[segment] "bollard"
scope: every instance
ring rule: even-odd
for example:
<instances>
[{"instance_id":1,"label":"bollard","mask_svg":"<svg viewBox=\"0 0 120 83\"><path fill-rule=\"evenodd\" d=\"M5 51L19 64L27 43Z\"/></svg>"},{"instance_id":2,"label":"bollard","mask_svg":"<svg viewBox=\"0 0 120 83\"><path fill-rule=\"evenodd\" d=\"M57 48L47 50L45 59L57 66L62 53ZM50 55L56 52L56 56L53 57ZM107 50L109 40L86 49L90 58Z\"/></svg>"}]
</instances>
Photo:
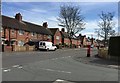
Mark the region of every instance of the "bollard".
<instances>
[{"instance_id":1,"label":"bollard","mask_svg":"<svg viewBox=\"0 0 120 83\"><path fill-rule=\"evenodd\" d=\"M87 53L87 57L90 57L90 50L91 46L89 45L88 44Z\"/></svg>"}]
</instances>

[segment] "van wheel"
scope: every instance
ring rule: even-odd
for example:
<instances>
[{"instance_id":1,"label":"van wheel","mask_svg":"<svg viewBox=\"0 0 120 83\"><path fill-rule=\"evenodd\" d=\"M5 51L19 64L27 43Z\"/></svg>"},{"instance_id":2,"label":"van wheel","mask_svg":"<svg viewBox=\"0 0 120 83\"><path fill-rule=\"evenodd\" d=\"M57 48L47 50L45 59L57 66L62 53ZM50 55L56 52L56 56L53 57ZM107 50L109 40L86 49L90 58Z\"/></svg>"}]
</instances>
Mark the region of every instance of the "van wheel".
<instances>
[{"instance_id":1,"label":"van wheel","mask_svg":"<svg viewBox=\"0 0 120 83\"><path fill-rule=\"evenodd\" d=\"M47 48L47 51L49 51L49 48Z\"/></svg>"},{"instance_id":2,"label":"van wheel","mask_svg":"<svg viewBox=\"0 0 120 83\"><path fill-rule=\"evenodd\" d=\"M56 49L55 47L54 51L58 50Z\"/></svg>"}]
</instances>

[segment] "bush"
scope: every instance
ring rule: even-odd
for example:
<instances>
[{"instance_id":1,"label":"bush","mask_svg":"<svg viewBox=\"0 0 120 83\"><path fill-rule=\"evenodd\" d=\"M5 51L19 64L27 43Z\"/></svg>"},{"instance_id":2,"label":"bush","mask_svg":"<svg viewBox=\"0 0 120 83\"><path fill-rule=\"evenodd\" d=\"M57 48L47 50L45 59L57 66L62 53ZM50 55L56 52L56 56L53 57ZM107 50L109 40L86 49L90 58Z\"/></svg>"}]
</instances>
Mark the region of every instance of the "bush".
<instances>
[{"instance_id":1,"label":"bush","mask_svg":"<svg viewBox=\"0 0 120 83\"><path fill-rule=\"evenodd\" d=\"M98 56L102 58L106 58L105 59L109 58L108 51L108 49L106 48L100 48L98 51Z\"/></svg>"}]
</instances>

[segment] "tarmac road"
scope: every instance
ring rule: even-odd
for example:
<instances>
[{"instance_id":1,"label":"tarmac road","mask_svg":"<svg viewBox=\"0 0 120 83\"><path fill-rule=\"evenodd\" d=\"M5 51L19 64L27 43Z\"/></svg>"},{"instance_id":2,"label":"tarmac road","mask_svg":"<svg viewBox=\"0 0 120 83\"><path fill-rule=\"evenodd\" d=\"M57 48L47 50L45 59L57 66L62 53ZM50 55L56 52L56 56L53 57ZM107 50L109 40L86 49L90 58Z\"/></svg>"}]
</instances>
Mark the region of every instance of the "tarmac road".
<instances>
[{"instance_id":1,"label":"tarmac road","mask_svg":"<svg viewBox=\"0 0 120 83\"><path fill-rule=\"evenodd\" d=\"M86 63L86 64L75 60L74 57L78 56L82 57L86 57L86 49L64 49L60 50L47 52L38 52L40 51L34 52L24 52L8 53L4 53L3 56L3 66L2 70L3 74L3 81L54 81L58 79L73 81L118 81L118 70L116 69L99 66L88 64L90 63ZM92 56L96 54L97 53L96 49L92 49L92 53L91 54Z\"/></svg>"}]
</instances>

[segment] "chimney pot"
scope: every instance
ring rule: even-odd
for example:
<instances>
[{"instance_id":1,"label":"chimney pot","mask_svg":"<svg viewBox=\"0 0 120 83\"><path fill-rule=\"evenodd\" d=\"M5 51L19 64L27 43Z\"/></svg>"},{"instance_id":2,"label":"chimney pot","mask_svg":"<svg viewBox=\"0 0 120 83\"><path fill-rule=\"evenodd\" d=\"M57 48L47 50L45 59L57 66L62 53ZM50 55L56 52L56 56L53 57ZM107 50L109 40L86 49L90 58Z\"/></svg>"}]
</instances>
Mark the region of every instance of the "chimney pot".
<instances>
[{"instance_id":1,"label":"chimney pot","mask_svg":"<svg viewBox=\"0 0 120 83\"><path fill-rule=\"evenodd\" d=\"M65 29L63 28L60 30L63 32L65 32Z\"/></svg>"},{"instance_id":2,"label":"chimney pot","mask_svg":"<svg viewBox=\"0 0 120 83\"><path fill-rule=\"evenodd\" d=\"M16 19L21 22L22 21L22 17L20 13L18 13L15 15L15 19Z\"/></svg>"},{"instance_id":3,"label":"chimney pot","mask_svg":"<svg viewBox=\"0 0 120 83\"><path fill-rule=\"evenodd\" d=\"M47 28L48 26L47 22L44 22L43 25L43 27Z\"/></svg>"}]
</instances>

